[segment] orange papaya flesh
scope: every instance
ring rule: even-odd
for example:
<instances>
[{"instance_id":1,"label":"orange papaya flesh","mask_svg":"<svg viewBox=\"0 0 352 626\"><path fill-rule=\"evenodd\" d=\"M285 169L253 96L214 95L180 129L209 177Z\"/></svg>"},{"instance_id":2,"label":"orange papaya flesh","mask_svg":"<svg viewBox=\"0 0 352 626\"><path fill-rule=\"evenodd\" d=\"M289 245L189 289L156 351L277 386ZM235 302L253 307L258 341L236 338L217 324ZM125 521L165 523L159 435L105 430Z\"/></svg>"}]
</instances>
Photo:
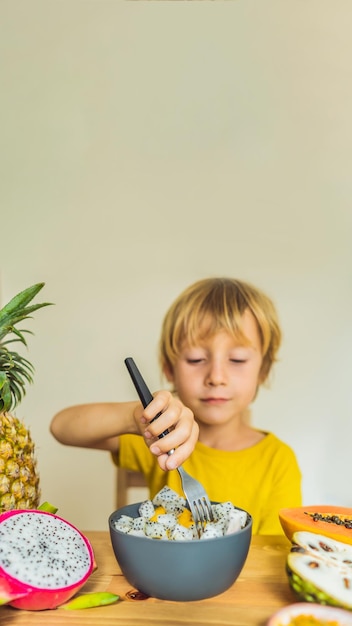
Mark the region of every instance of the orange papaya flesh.
<instances>
[{"instance_id":1,"label":"orange papaya flesh","mask_svg":"<svg viewBox=\"0 0 352 626\"><path fill-rule=\"evenodd\" d=\"M293 534L297 531L307 531L323 535L348 544L352 545L352 508L342 507L331 505L310 505L301 507L281 509L279 512L279 517L281 525L286 536L291 542Z\"/></svg>"}]
</instances>

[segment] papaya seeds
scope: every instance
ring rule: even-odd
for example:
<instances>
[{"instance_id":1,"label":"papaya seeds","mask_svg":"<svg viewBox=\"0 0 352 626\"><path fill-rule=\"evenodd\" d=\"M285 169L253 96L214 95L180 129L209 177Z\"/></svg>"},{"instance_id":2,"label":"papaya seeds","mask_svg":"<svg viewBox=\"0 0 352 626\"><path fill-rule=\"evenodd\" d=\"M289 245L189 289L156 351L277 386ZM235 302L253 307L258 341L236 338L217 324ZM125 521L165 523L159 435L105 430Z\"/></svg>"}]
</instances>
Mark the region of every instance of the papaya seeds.
<instances>
[{"instance_id":1,"label":"papaya seeds","mask_svg":"<svg viewBox=\"0 0 352 626\"><path fill-rule=\"evenodd\" d=\"M295 532L302 531L310 532L320 534L345 543L352 545L352 508L342 507L331 505L310 505L301 507L281 509L279 513L280 522L286 536L291 541Z\"/></svg>"}]
</instances>

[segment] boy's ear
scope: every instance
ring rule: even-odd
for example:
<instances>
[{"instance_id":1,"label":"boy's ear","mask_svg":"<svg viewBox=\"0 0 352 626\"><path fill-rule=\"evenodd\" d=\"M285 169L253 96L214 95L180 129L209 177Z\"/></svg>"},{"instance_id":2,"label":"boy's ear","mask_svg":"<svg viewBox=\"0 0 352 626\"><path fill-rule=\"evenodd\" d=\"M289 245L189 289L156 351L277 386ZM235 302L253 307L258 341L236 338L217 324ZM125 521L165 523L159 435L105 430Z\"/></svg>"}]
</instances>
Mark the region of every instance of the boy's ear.
<instances>
[{"instance_id":1,"label":"boy's ear","mask_svg":"<svg viewBox=\"0 0 352 626\"><path fill-rule=\"evenodd\" d=\"M166 378L169 381L167 382L173 383L174 381L173 371L171 367L172 366L170 366L166 364L163 369L163 373Z\"/></svg>"},{"instance_id":2,"label":"boy's ear","mask_svg":"<svg viewBox=\"0 0 352 626\"><path fill-rule=\"evenodd\" d=\"M263 372L262 371L259 375L258 380L258 387L264 383L267 377L267 375Z\"/></svg>"},{"instance_id":3,"label":"boy's ear","mask_svg":"<svg viewBox=\"0 0 352 626\"><path fill-rule=\"evenodd\" d=\"M262 368L259 374L258 381L258 387L264 384L268 378L269 374L268 368L267 366L265 367L262 366Z\"/></svg>"}]
</instances>

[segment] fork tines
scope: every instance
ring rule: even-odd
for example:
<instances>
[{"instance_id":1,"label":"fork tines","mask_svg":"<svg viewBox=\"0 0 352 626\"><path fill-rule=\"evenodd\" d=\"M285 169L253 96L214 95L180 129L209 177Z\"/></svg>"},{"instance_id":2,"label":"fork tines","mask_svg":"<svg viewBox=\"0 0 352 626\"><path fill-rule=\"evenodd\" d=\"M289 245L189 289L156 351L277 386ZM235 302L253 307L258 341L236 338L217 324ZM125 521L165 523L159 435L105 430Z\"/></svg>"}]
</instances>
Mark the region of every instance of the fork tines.
<instances>
[{"instance_id":1,"label":"fork tines","mask_svg":"<svg viewBox=\"0 0 352 626\"><path fill-rule=\"evenodd\" d=\"M204 497L197 500L193 500L192 503L191 509L197 532L199 538L204 530L206 523L214 520L211 504L210 504L205 497Z\"/></svg>"}]
</instances>

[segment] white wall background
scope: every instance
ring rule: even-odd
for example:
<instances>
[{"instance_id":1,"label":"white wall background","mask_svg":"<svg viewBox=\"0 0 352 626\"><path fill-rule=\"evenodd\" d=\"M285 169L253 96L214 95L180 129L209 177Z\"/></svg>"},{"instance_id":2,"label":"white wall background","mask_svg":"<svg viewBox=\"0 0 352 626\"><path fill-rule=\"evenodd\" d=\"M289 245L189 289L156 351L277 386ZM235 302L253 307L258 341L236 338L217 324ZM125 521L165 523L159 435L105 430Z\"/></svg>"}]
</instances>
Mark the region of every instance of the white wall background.
<instances>
[{"instance_id":1,"label":"white wall background","mask_svg":"<svg viewBox=\"0 0 352 626\"><path fill-rule=\"evenodd\" d=\"M192 281L211 275L230 275L250 281L267 291L278 305L284 332L284 343L270 390L262 390L252 409L256 426L273 431L295 449L303 472L305 503L333 503L352 506L350 483L351 435L351 287L352 5L350 0L236 0L229 2L125 2L104 0L2 0L0 4L1 119L1 236L0 255L2 303L33 282L47 282L38 299L55 302L55 307L39 310L29 325L33 332L28 355L36 367L35 383L16 412L30 427L36 441L43 496L58 505L60 513L85 529L105 529L115 502L115 471L108 454L60 446L48 432L51 416L63 406L87 401L135 398L122 359L134 355L154 389L161 387L155 351L162 317L172 300Z\"/></svg>"}]
</instances>

